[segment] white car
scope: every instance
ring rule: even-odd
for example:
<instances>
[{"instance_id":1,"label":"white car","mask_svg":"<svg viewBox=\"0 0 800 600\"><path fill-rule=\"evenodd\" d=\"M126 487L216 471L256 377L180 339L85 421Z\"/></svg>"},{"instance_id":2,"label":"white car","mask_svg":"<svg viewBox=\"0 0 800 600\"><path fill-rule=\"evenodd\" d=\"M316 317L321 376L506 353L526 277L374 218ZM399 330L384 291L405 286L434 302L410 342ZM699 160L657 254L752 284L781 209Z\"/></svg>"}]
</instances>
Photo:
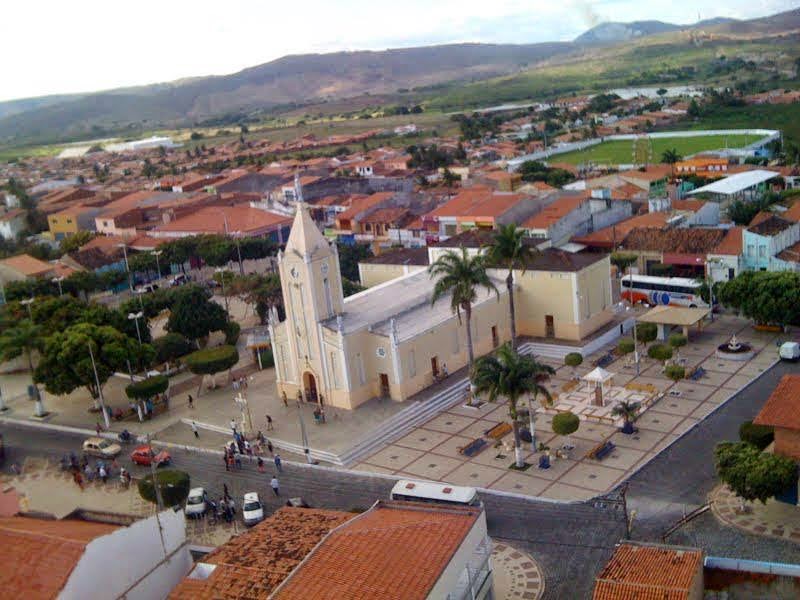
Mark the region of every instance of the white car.
<instances>
[{"instance_id":1,"label":"white car","mask_svg":"<svg viewBox=\"0 0 800 600\"><path fill-rule=\"evenodd\" d=\"M195 518L203 516L209 507L208 499L204 488L200 487L196 487L191 489L187 498L185 512L186 516Z\"/></svg>"},{"instance_id":2,"label":"white car","mask_svg":"<svg viewBox=\"0 0 800 600\"><path fill-rule=\"evenodd\" d=\"M800 345L796 342L785 342L780 346L779 355L782 360L792 362L797 362L800 358Z\"/></svg>"},{"instance_id":3,"label":"white car","mask_svg":"<svg viewBox=\"0 0 800 600\"><path fill-rule=\"evenodd\" d=\"M261 522L264 518L264 510L257 493L252 492L244 494L242 513L244 522L246 526L251 526Z\"/></svg>"},{"instance_id":4,"label":"white car","mask_svg":"<svg viewBox=\"0 0 800 600\"><path fill-rule=\"evenodd\" d=\"M109 440L97 437L92 437L84 441L82 447L83 452L89 455L101 458L112 458L120 454L121 450L120 445L109 441Z\"/></svg>"}]
</instances>

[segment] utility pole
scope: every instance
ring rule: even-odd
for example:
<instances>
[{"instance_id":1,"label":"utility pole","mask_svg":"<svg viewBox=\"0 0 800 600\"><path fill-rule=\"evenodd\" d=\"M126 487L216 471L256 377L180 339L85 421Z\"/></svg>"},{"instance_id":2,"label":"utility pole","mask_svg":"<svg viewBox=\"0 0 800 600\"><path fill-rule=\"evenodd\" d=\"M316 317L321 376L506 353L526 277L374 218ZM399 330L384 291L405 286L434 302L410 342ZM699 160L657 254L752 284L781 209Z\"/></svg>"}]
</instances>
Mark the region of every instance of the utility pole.
<instances>
[{"instance_id":1,"label":"utility pole","mask_svg":"<svg viewBox=\"0 0 800 600\"><path fill-rule=\"evenodd\" d=\"M103 414L105 426L107 430L110 428L110 421L104 404L104 400L95 361L91 344L91 340L87 344L89 351L94 375L99 397L100 407Z\"/></svg>"}]
</instances>

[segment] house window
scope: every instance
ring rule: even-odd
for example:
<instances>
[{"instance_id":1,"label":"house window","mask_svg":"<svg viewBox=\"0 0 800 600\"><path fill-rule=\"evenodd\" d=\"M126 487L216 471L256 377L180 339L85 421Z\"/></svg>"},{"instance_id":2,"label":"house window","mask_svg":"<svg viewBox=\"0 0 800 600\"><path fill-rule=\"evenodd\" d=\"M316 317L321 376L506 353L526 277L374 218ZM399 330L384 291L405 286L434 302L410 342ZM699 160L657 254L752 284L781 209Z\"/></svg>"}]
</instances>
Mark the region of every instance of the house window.
<instances>
[{"instance_id":1,"label":"house window","mask_svg":"<svg viewBox=\"0 0 800 600\"><path fill-rule=\"evenodd\" d=\"M766 247L760 244L758 250L759 254L759 258L766 258Z\"/></svg>"},{"instance_id":2,"label":"house window","mask_svg":"<svg viewBox=\"0 0 800 600\"><path fill-rule=\"evenodd\" d=\"M412 379L416 374L416 368L415 353L413 349L409 353L409 375Z\"/></svg>"},{"instance_id":3,"label":"house window","mask_svg":"<svg viewBox=\"0 0 800 600\"><path fill-rule=\"evenodd\" d=\"M753 257L755 253L754 245L752 244L748 244L747 247L747 254L749 257Z\"/></svg>"},{"instance_id":4,"label":"house window","mask_svg":"<svg viewBox=\"0 0 800 600\"><path fill-rule=\"evenodd\" d=\"M72 222L72 220L68 218L66 221L67 224L71 224Z\"/></svg>"},{"instance_id":5,"label":"house window","mask_svg":"<svg viewBox=\"0 0 800 600\"><path fill-rule=\"evenodd\" d=\"M333 312L333 305L329 281L326 277L323 281L324 292L325 296L327 311L328 315L331 315Z\"/></svg>"}]
</instances>

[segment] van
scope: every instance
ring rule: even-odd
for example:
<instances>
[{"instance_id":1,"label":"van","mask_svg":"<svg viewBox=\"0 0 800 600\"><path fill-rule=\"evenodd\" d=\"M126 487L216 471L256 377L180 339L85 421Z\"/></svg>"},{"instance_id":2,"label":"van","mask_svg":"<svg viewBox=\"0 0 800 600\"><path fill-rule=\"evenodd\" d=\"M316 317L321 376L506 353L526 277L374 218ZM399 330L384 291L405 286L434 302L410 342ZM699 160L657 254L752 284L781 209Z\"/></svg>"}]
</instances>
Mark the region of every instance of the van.
<instances>
[{"instance_id":1,"label":"van","mask_svg":"<svg viewBox=\"0 0 800 600\"><path fill-rule=\"evenodd\" d=\"M785 342L780 347L779 354L780 360L791 362L797 362L800 358L800 344L796 342Z\"/></svg>"}]
</instances>

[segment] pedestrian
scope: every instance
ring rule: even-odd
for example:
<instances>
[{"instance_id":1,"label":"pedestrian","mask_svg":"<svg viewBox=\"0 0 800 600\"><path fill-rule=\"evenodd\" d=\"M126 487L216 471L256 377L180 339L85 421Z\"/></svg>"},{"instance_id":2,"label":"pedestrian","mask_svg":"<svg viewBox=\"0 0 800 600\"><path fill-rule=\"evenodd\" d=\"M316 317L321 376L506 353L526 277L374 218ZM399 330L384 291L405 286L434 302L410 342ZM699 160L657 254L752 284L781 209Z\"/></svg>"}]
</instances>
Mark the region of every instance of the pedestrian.
<instances>
[{"instance_id":1,"label":"pedestrian","mask_svg":"<svg viewBox=\"0 0 800 600\"><path fill-rule=\"evenodd\" d=\"M247 390L248 386L247 376L243 376L242 379L241 384L244 389Z\"/></svg>"},{"instance_id":2,"label":"pedestrian","mask_svg":"<svg viewBox=\"0 0 800 600\"><path fill-rule=\"evenodd\" d=\"M198 428L195 421L192 421L191 426L192 431L195 437L195 438L199 438L199 433Z\"/></svg>"},{"instance_id":3,"label":"pedestrian","mask_svg":"<svg viewBox=\"0 0 800 600\"><path fill-rule=\"evenodd\" d=\"M189 394L188 397L188 405L190 409L193 409L194 407L193 402L193 398L191 394Z\"/></svg>"},{"instance_id":4,"label":"pedestrian","mask_svg":"<svg viewBox=\"0 0 800 600\"><path fill-rule=\"evenodd\" d=\"M244 442L242 438L238 436L237 441L237 449L239 454L243 454L244 452Z\"/></svg>"},{"instance_id":5,"label":"pedestrian","mask_svg":"<svg viewBox=\"0 0 800 600\"><path fill-rule=\"evenodd\" d=\"M233 387L234 391L238 391L240 388L240 380L238 379L234 379L233 382Z\"/></svg>"},{"instance_id":6,"label":"pedestrian","mask_svg":"<svg viewBox=\"0 0 800 600\"><path fill-rule=\"evenodd\" d=\"M235 419L232 418L230 421L230 427L235 435L237 432L237 425Z\"/></svg>"},{"instance_id":7,"label":"pedestrian","mask_svg":"<svg viewBox=\"0 0 800 600\"><path fill-rule=\"evenodd\" d=\"M107 482L107 472L105 466L101 464L99 468L99 476L101 480L104 484Z\"/></svg>"},{"instance_id":8,"label":"pedestrian","mask_svg":"<svg viewBox=\"0 0 800 600\"><path fill-rule=\"evenodd\" d=\"M245 454L247 455L249 460L252 460L253 456L253 449L251 444L246 440L245 439L244 444Z\"/></svg>"},{"instance_id":9,"label":"pedestrian","mask_svg":"<svg viewBox=\"0 0 800 600\"><path fill-rule=\"evenodd\" d=\"M268 431L273 430L273 423L272 419L270 415L266 415L267 425L267 429Z\"/></svg>"},{"instance_id":10,"label":"pedestrian","mask_svg":"<svg viewBox=\"0 0 800 600\"><path fill-rule=\"evenodd\" d=\"M258 470L260 473L264 473L265 469L264 468L264 463L263 459L259 456L257 459L257 466Z\"/></svg>"},{"instance_id":11,"label":"pedestrian","mask_svg":"<svg viewBox=\"0 0 800 600\"><path fill-rule=\"evenodd\" d=\"M241 459L241 454L236 454L235 457L235 465L238 470L241 470L242 466Z\"/></svg>"},{"instance_id":12,"label":"pedestrian","mask_svg":"<svg viewBox=\"0 0 800 600\"><path fill-rule=\"evenodd\" d=\"M279 496L279 482L276 476L273 476L270 482L270 485L275 495L275 496Z\"/></svg>"},{"instance_id":13,"label":"pedestrian","mask_svg":"<svg viewBox=\"0 0 800 600\"><path fill-rule=\"evenodd\" d=\"M95 426L96 434L99 436L101 433L101 429L102 431L99 421L96 422L96 428Z\"/></svg>"},{"instance_id":14,"label":"pedestrian","mask_svg":"<svg viewBox=\"0 0 800 600\"><path fill-rule=\"evenodd\" d=\"M226 483L223 483L223 501L227 503L230 498L229 491Z\"/></svg>"},{"instance_id":15,"label":"pedestrian","mask_svg":"<svg viewBox=\"0 0 800 600\"><path fill-rule=\"evenodd\" d=\"M229 471L230 459L229 453L226 451L224 455L224 459L225 467L226 471Z\"/></svg>"},{"instance_id":16,"label":"pedestrian","mask_svg":"<svg viewBox=\"0 0 800 600\"><path fill-rule=\"evenodd\" d=\"M276 453L274 457L274 462L278 472L282 472L282 464L280 455Z\"/></svg>"},{"instance_id":17,"label":"pedestrian","mask_svg":"<svg viewBox=\"0 0 800 600\"><path fill-rule=\"evenodd\" d=\"M83 479L83 477L80 472L76 470L73 474L73 479L74 481L82 491L84 490Z\"/></svg>"},{"instance_id":18,"label":"pedestrian","mask_svg":"<svg viewBox=\"0 0 800 600\"><path fill-rule=\"evenodd\" d=\"M287 395L285 391L283 391L281 395L281 398L283 402L285 407L288 408L288 400Z\"/></svg>"},{"instance_id":19,"label":"pedestrian","mask_svg":"<svg viewBox=\"0 0 800 600\"><path fill-rule=\"evenodd\" d=\"M273 455L273 446L270 440L267 440L267 447L270 454Z\"/></svg>"}]
</instances>

